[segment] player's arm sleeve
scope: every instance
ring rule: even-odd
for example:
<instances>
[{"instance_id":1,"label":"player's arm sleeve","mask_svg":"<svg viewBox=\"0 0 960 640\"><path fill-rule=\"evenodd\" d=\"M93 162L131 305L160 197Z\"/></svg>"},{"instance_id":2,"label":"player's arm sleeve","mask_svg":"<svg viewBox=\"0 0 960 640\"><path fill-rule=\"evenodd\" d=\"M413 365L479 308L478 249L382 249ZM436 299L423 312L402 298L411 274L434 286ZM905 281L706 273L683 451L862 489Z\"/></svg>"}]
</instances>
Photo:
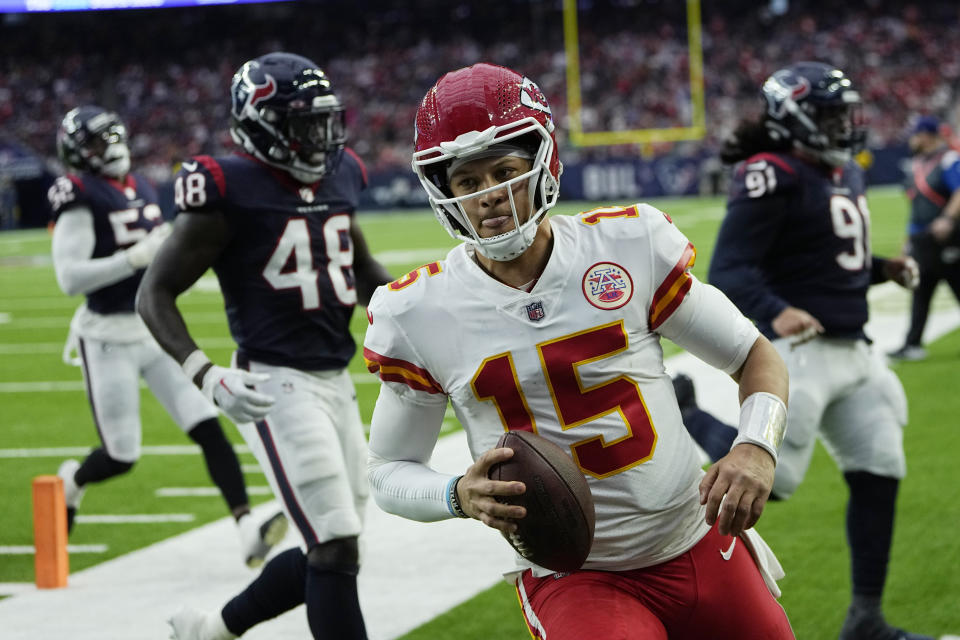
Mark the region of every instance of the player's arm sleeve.
<instances>
[{"instance_id":1,"label":"player's arm sleeve","mask_svg":"<svg viewBox=\"0 0 960 640\"><path fill-rule=\"evenodd\" d=\"M383 383L373 414L369 444L368 477L371 492L377 505L386 512L414 520L428 522L455 517L448 499L450 485L457 477L433 471L427 464L439 436L447 402L416 403L409 395L405 398L397 394L388 383Z\"/></svg>"},{"instance_id":2,"label":"player's arm sleeve","mask_svg":"<svg viewBox=\"0 0 960 640\"><path fill-rule=\"evenodd\" d=\"M92 212L86 206L76 206L61 212L54 227L52 242L52 253L55 272L58 284L67 295L85 294L115 283L132 276L135 272L122 250L109 256L98 258L92 258L96 242Z\"/></svg>"},{"instance_id":3,"label":"player's arm sleeve","mask_svg":"<svg viewBox=\"0 0 960 640\"><path fill-rule=\"evenodd\" d=\"M888 281L890 279L887 274L886 269L887 258L873 255L875 256L871 256L871 285L878 284Z\"/></svg>"},{"instance_id":4,"label":"player's arm sleeve","mask_svg":"<svg viewBox=\"0 0 960 640\"><path fill-rule=\"evenodd\" d=\"M439 435L448 399L440 385L430 373L423 358L412 343L404 329L404 318L394 318L391 307L393 293L381 287L375 293L368 309L369 324L365 337L363 353L368 370L381 378L381 391L372 417L369 444L368 478L375 501L385 511L415 520L430 521L453 517L454 511L448 501L449 489L456 477L434 471L428 465L431 453ZM415 318L407 317L407 321L417 322Z\"/></svg>"},{"instance_id":5,"label":"player's arm sleeve","mask_svg":"<svg viewBox=\"0 0 960 640\"><path fill-rule=\"evenodd\" d=\"M742 366L759 335L759 331L719 289L701 282L691 275L691 285L689 291L674 313L659 326L658 332L686 350L712 366L732 375Z\"/></svg>"},{"instance_id":6,"label":"player's arm sleeve","mask_svg":"<svg viewBox=\"0 0 960 640\"><path fill-rule=\"evenodd\" d=\"M719 231L708 273L708 281L721 290L747 316L761 322L771 322L789 303L774 293L767 284L762 265L781 229L785 213L790 205L788 196L782 192L758 198L737 198L728 204L727 212Z\"/></svg>"}]
</instances>

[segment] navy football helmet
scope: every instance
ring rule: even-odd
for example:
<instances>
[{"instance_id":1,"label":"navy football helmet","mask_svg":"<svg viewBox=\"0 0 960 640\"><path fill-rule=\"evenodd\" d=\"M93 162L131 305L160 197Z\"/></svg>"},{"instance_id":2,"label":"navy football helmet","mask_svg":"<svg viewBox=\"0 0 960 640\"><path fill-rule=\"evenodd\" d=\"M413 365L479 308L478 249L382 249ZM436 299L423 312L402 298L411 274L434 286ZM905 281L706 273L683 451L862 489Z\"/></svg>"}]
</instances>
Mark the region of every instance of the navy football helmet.
<instances>
[{"instance_id":1,"label":"navy football helmet","mask_svg":"<svg viewBox=\"0 0 960 640\"><path fill-rule=\"evenodd\" d=\"M278 52L268 54L247 62L234 75L232 83L231 134L235 142L263 162L288 172L300 182L313 183L335 170L346 141L344 110L325 73L312 60L289 53Z\"/></svg>"},{"instance_id":2,"label":"navy football helmet","mask_svg":"<svg viewBox=\"0 0 960 640\"><path fill-rule=\"evenodd\" d=\"M59 157L69 168L120 179L127 175L130 169L130 152L127 143L127 130L117 114L96 106L82 106L71 110L65 115L58 129L56 144Z\"/></svg>"},{"instance_id":3,"label":"navy football helmet","mask_svg":"<svg viewBox=\"0 0 960 640\"><path fill-rule=\"evenodd\" d=\"M773 73L763 84L761 93L766 102L764 121L770 137L777 141L792 140L795 145L815 156L829 166L840 167L864 146L866 131L862 124L860 95L844 72L830 65L817 62L799 62Z\"/></svg>"}]
</instances>

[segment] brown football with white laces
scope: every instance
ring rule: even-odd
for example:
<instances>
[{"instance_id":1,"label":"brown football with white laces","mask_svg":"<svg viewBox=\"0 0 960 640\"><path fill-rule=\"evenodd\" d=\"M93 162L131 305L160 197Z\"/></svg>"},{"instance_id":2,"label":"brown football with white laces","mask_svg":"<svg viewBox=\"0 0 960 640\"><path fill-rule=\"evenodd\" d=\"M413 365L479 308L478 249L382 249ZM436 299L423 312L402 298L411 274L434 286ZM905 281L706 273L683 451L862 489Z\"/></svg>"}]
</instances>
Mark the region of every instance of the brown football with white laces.
<instances>
[{"instance_id":1,"label":"brown football with white laces","mask_svg":"<svg viewBox=\"0 0 960 640\"><path fill-rule=\"evenodd\" d=\"M526 431L509 431L498 440L497 447L511 448L515 453L510 459L496 464L489 470L488 478L501 481L520 481L526 485L526 493L515 496L502 496L497 498L502 502L526 507L527 515L517 521L517 532L503 535L518 553L530 562L553 571L564 572L580 569L591 550L595 524L595 513L591 491L583 474L568 454L554 443L536 434Z\"/></svg>"}]
</instances>

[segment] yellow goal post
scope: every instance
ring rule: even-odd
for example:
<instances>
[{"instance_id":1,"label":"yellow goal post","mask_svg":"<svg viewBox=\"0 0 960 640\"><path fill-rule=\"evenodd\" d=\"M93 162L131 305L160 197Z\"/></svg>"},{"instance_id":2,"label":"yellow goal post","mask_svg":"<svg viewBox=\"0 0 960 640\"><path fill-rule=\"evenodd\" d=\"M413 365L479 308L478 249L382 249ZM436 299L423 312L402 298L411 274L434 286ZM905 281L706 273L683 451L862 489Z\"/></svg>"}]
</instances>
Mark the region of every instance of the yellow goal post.
<instances>
[{"instance_id":1,"label":"yellow goal post","mask_svg":"<svg viewBox=\"0 0 960 640\"><path fill-rule=\"evenodd\" d=\"M563 0L564 42L567 66L566 71L570 139L575 146L599 146L629 144L643 144L702 139L705 135L705 94L704 89L700 0L686 0L689 70L689 85L691 105L691 126L656 129L642 129L611 131L583 131L581 113L582 102L579 61L579 33L577 0Z\"/></svg>"}]
</instances>

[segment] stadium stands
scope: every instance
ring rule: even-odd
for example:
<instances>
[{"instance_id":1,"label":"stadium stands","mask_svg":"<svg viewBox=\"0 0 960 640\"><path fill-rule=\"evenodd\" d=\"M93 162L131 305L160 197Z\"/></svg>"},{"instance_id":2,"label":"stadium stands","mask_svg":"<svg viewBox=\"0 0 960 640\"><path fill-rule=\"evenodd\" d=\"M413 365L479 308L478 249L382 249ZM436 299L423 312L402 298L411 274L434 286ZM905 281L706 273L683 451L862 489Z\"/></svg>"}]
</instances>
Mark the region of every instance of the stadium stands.
<instances>
[{"instance_id":1,"label":"stadium stands","mask_svg":"<svg viewBox=\"0 0 960 640\"><path fill-rule=\"evenodd\" d=\"M192 153L218 153L230 144L224 95L233 69L248 57L277 48L300 52L322 62L348 104L352 144L374 170L407 167L412 141L412 121L417 99L443 69L484 59L521 69L540 80L560 119L566 115L565 68L559 3L515 0L499 4L421 0L401 12L382 0L332 0L321 4L291 3L247 6L3 16L0 33L4 54L0 60L0 139L19 143L46 157L54 157L53 132L63 113L78 103L93 102L116 108L130 125L135 163L159 181L168 178L176 160ZM708 138L693 146L712 148L742 115L758 109L755 86L773 70L794 59L829 59L850 72L865 92L873 148L900 141L910 116L929 111L951 120L960 68L960 40L946 33L957 26L958 12L954 2L924 2L923 9L901 2L831 3L819 1L805 2L778 18L748 2L703 3L703 25ZM682 3L599 2L579 20L585 130L683 126L689 122L686 32ZM567 160L635 156L639 149L632 146L565 151ZM660 145L652 151L668 152L674 145Z\"/></svg>"}]
</instances>

